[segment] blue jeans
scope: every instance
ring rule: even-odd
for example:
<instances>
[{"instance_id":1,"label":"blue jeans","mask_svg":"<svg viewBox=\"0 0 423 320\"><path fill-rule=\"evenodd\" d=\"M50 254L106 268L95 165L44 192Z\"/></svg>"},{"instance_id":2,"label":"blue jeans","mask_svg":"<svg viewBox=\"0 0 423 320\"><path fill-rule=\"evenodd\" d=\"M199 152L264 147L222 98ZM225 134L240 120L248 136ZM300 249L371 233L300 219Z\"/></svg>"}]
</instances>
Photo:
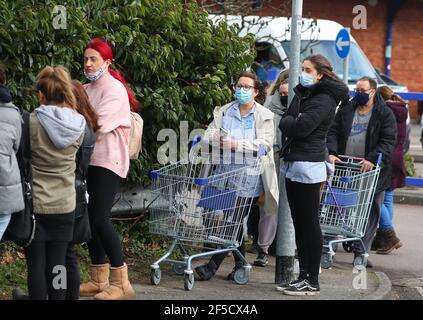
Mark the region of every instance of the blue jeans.
<instances>
[{"instance_id":1,"label":"blue jeans","mask_svg":"<svg viewBox=\"0 0 423 320\"><path fill-rule=\"evenodd\" d=\"M6 230L11 218L11 214L4 214L0 213L0 241L5 231Z\"/></svg>"},{"instance_id":2,"label":"blue jeans","mask_svg":"<svg viewBox=\"0 0 423 320\"><path fill-rule=\"evenodd\" d=\"M381 215L379 225L379 229L384 230L391 230L393 229L393 225L392 221L393 219L393 204L394 192L392 191L386 191L385 194L384 200L381 209Z\"/></svg>"}]
</instances>

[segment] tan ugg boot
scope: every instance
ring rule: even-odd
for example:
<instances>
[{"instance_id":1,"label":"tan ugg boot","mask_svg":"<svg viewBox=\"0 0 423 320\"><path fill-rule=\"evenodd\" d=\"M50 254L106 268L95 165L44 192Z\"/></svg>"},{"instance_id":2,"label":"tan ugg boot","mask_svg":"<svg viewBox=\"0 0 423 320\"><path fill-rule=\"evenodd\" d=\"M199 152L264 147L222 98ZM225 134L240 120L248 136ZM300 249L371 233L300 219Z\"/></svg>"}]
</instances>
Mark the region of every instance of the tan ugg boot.
<instances>
[{"instance_id":1,"label":"tan ugg boot","mask_svg":"<svg viewBox=\"0 0 423 320\"><path fill-rule=\"evenodd\" d=\"M80 297L92 297L101 292L109 286L109 272L110 264L102 264L100 265L90 265L90 280L87 282L80 285Z\"/></svg>"},{"instance_id":2,"label":"tan ugg boot","mask_svg":"<svg viewBox=\"0 0 423 320\"><path fill-rule=\"evenodd\" d=\"M128 277L128 268L126 264L122 266L117 268L110 267L110 285L106 289L99 293L94 296L94 299L99 300L125 300L135 296L135 292L130 283Z\"/></svg>"}]
</instances>

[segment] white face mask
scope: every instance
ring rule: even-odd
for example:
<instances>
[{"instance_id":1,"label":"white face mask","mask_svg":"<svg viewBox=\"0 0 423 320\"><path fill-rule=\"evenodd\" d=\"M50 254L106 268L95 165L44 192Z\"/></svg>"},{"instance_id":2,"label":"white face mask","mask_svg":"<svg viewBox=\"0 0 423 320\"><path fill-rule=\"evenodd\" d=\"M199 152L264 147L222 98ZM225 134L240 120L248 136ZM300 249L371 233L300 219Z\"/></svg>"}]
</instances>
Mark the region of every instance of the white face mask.
<instances>
[{"instance_id":1,"label":"white face mask","mask_svg":"<svg viewBox=\"0 0 423 320\"><path fill-rule=\"evenodd\" d=\"M314 77L310 74L307 73L303 71L300 76L300 82L304 87L308 88L314 85Z\"/></svg>"},{"instance_id":2,"label":"white face mask","mask_svg":"<svg viewBox=\"0 0 423 320\"><path fill-rule=\"evenodd\" d=\"M99 70L92 74L88 74L84 68L84 73L86 77L89 81L96 81L104 74L104 70L103 68L105 63L103 63Z\"/></svg>"}]
</instances>

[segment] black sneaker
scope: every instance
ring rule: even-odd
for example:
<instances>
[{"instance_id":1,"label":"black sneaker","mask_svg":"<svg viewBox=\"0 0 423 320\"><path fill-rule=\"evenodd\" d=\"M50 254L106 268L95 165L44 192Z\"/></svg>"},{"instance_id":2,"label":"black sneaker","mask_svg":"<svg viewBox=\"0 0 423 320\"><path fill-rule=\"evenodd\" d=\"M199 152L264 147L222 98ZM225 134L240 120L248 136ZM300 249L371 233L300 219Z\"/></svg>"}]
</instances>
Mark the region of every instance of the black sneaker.
<instances>
[{"instance_id":1,"label":"black sneaker","mask_svg":"<svg viewBox=\"0 0 423 320\"><path fill-rule=\"evenodd\" d=\"M267 254L261 251L260 251L258 255L253 264L256 266L265 267L268 263L268 259Z\"/></svg>"},{"instance_id":2,"label":"black sneaker","mask_svg":"<svg viewBox=\"0 0 423 320\"><path fill-rule=\"evenodd\" d=\"M308 280L304 280L304 281L283 291L284 295L297 296L306 296L318 295L320 292L320 286L318 285L312 285Z\"/></svg>"},{"instance_id":3,"label":"black sneaker","mask_svg":"<svg viewBox=\"0 0 423 320\"><path fill-rule=\"evenodd\" d=\"M277 291L281 291L282 292L288 289L288 288L296 286L302 283L304 280L299 278L299 279L291 281L290 283L286 284L279 284L276 288Z\"/></svg>"}]
</instances>

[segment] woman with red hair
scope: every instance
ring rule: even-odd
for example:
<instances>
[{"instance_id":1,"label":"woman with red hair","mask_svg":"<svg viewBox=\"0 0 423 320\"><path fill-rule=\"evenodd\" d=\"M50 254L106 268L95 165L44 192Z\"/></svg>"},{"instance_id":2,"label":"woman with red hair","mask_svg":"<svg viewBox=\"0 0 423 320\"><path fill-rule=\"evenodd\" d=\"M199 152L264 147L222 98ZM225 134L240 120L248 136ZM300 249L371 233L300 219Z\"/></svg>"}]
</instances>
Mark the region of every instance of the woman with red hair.
<instances>
[{"instance_id":1,"label":"woman with red hair","mask_svg":"<svg viewBox=\"0 0 423 320\"><path fill-rule=\"evenodd\" d=\"M87 183L89 198L88 208L92 237L88 244L91 261L90 271L91 279L80 286L80 296L92 296L98 300L118 300L127 299L136 295L128 279L128 269L123 260L123 253L121 243L117 232L110 221L110 214L115 195L119 188L121 179L126 177L129 169L129 159L128 142L131 124L130 115L131 108L135 110L137 102L120 74L109 68L113 62L113 51L107 40L100 38L94 38L89 42L84 51L84 72L90 83L86 84L85 88L91 104L98 115L98 129L96 133L96 141L87 176ZM110 263L106 263L106 255Z\"/></svg>"}]
</instances>

